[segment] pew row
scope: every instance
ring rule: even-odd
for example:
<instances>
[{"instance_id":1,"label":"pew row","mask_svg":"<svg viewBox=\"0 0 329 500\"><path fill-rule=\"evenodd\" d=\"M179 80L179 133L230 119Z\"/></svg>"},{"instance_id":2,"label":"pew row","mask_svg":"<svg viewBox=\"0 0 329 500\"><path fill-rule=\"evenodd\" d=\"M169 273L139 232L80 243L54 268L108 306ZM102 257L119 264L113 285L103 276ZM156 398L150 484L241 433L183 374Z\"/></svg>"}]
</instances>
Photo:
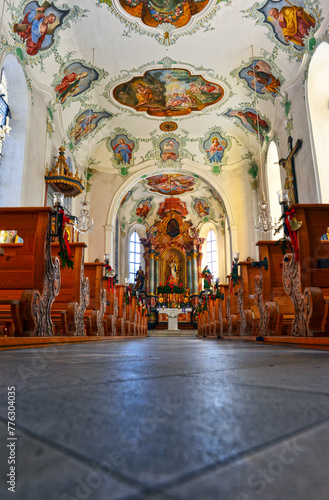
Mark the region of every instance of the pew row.
<instances>
[{"instance_id":1,"label":"pew row","mask_svg":"<svg viewBox=\"0 0 329 500\"><path fill-rule=\"evenodd\" d=\"M294 306L295 316L292 327L292 336L301 336L329 335L329 319L328 315L329 295L329 240L321 240L321 236L326 235L329 224L329 204L297 204L289 207L295 210L294 217L303 224L297 231L297 236L299 251L299 259L296 263L295 254L286 255L284 261L283 280L286 293L290 298Z\"/></svg>"},{"instance_id":2,"label":"pew row","mask_svg":"<svg viewBox=\"0 0 329 500\"><path fill-rule=\"evenodd\" d=\"M77 336L85 335L84 314L89 302L89 279L84 277L84 255L86 243L71 243L70 246L72 254L73 268L61 267L61 285L59 293L52 306L51 313L51 317L55 327L56 335L64 335ZM51 250L53 257L57 256L60 250L60 243L51 243Z\"/></svg>"},{"instance_id":3,"label":"pew row","mask_svg":"<svg viewBox=\"0 0 329 500\"><path fill-rule=\"evenodd\" d=\"M20 243L2 243L3 255L0 255L0 323L2 334L20 336L53 336L53 326L50 313L52 304L59 292L60 284L60 267L58 257L52 258L50 244L51 216L54 212L51 208L39 207L29 208L0 208L0 230L17 230L17 234L24 241Z\"/></svg>"}]
</instances>

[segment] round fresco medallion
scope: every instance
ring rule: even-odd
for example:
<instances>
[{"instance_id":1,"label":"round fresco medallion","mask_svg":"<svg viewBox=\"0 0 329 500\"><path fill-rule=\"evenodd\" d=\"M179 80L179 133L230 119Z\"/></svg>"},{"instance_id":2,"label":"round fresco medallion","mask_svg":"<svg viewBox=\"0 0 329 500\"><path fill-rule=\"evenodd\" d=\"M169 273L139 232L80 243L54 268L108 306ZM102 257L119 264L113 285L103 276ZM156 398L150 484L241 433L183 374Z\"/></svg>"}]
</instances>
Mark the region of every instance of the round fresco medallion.
<instances>
[{"instance_id":1,"label":"round fresco medallion","mask_svg":"<svg viewBox=\"0 0 329 500\"><path fill-rule=\"evenodd\" d=\"M169 121L164 121L166 122L161 123L159 127L160 129L161 130L165 132L170 132L175 131L178 127L177 123Z\"/></svg>"}]
</instances>

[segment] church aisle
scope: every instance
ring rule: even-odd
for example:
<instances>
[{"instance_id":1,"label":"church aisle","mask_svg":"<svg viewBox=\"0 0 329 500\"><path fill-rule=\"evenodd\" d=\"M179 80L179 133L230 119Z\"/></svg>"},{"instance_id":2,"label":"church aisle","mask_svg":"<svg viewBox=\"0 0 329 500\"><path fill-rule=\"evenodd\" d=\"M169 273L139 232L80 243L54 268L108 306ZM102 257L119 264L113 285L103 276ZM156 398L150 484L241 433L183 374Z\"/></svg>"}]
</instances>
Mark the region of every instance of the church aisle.
<instances>
[{"instance_id":1,"label":"church aisle","mask_svg":"<svg viewBox=\"0 0 329 500\"><path fill-rule=\"evenodd\" d=\"M56 346L16 351L0 352L2 375L0 379L0 468L1 472L0 499L33 500L256 500L292 500L327 499L327 465L329 458L329 369L328 352L222 341L208 341L196 338L151 338L123 342ZM16 436L16 492L14 496L7 490L6 475L9 471L7 439L8 386L15 388Z\"/></svg>"}]
</instances>

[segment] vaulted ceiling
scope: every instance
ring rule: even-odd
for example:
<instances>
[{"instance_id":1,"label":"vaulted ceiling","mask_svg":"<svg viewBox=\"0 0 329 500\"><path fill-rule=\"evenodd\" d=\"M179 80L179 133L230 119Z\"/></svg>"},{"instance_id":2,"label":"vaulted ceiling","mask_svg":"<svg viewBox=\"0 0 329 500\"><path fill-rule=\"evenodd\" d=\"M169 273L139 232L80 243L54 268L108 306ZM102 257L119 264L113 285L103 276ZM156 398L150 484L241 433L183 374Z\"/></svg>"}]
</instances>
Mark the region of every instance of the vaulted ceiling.
<instances>
[{"instance_id":1,"label":"vaulted ceiling","mask_svg":"<svg viewBox=\"0 0 329 500\"><path fill-rule=\"evenodd\" d=\"M74 0L47 2L8 0L4 6L2 50L15 55L24 69L29 85L33 84L43 95L48 107L48 131L61 136L77 165L84 165L88 157L93 157L95 169L126 177L143 162L153 159L161 169L182 166L186 157L198 162L213 175L220 175L220 171L257 152L260 144L274 136L277 122L287 115L289 120L286 90L306 68L307 56L325 34L329 5L328 1L302 0L265 0L258 2L251 0L80 0L77 5ZM136 201L150 196L146 182Z\"/></svg>"}]
</instances>

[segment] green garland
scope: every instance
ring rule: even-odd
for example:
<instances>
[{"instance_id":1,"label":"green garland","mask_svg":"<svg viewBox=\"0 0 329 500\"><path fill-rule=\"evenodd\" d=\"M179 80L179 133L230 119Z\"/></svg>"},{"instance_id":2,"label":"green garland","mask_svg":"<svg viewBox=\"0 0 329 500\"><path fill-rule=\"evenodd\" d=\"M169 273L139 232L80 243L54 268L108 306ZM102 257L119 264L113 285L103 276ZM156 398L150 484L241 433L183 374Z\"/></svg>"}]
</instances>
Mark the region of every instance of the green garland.
<instances>
[{"instance_id":1,"label":"green garland","mask_svg":"<svg viewBox=\"0 0 329 500\"><path fill-rule=\"evenodd\" d=\"M162 294L174 293L181 294L185 293L185 289L183 286L179 286L175 285L172 287L169 285L161 285L157 287L156 293L159 294L161 293Z\"/></svg>"}]
</instances>

